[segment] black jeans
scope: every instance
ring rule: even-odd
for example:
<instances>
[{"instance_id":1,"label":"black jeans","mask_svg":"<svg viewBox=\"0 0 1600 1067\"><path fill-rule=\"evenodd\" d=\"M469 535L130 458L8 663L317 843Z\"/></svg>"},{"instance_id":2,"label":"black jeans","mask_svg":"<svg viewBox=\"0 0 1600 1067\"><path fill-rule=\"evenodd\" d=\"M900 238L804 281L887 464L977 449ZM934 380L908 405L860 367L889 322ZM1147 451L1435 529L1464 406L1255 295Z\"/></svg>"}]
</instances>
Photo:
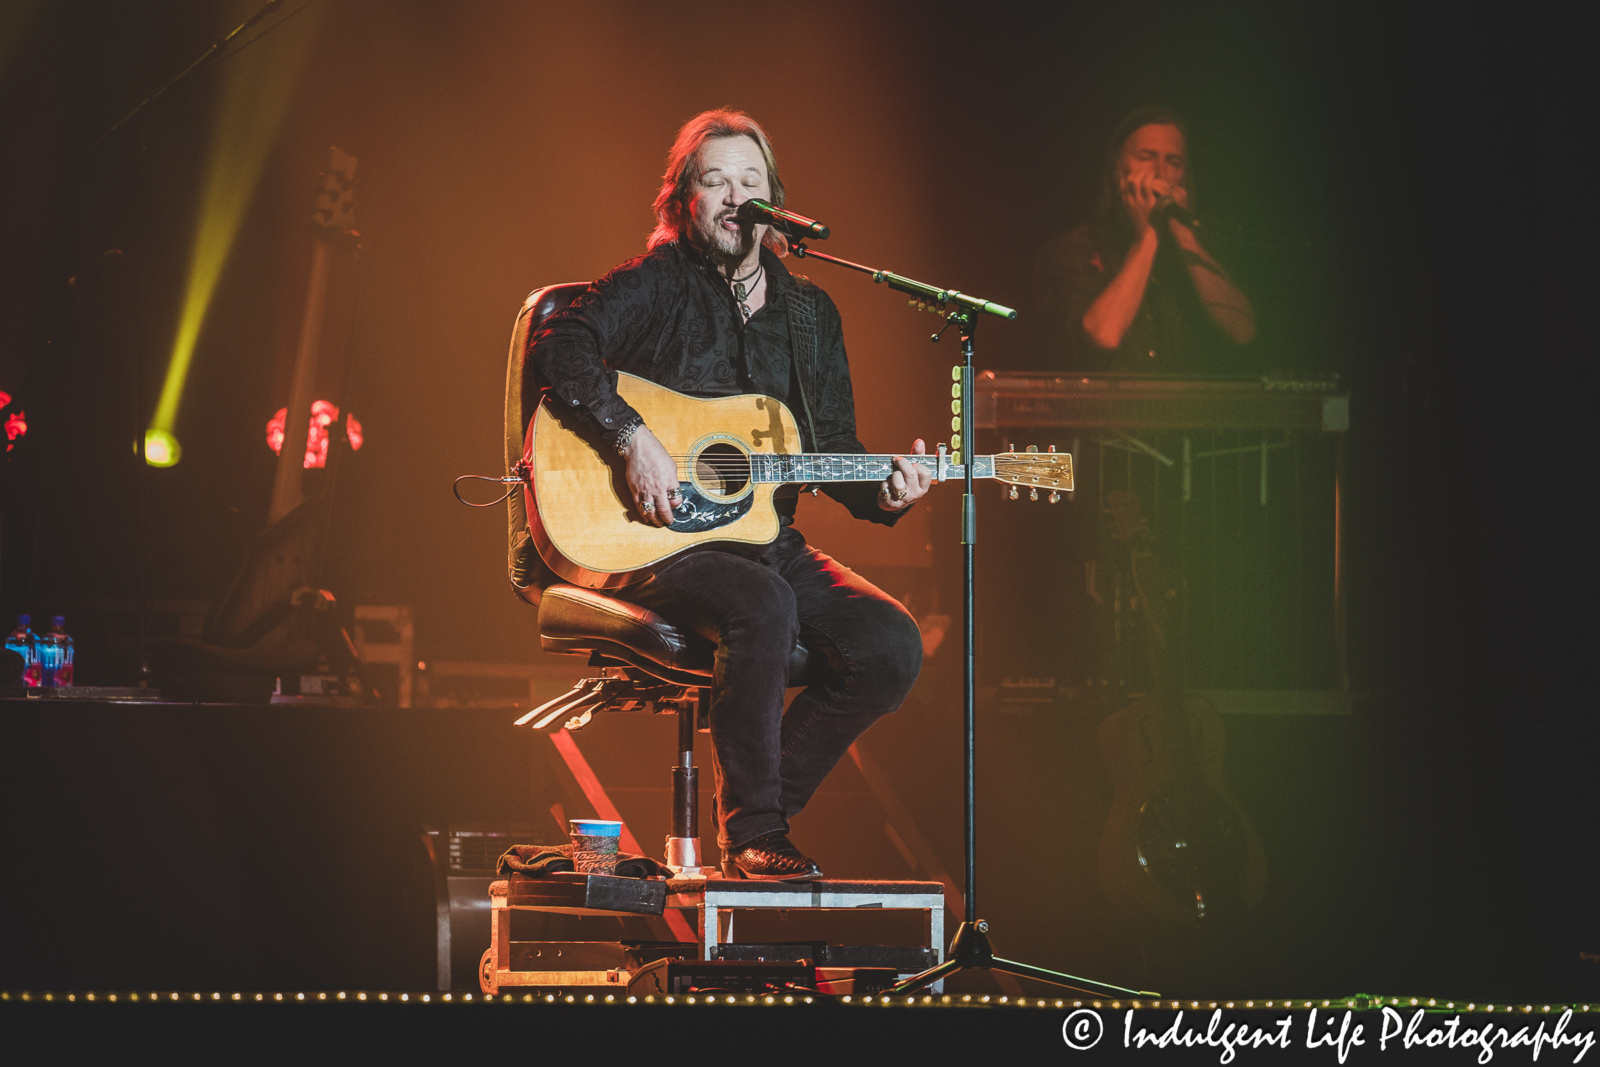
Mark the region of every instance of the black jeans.
<instances>
[{"instance_id":1,"label":"black jeans","mask_svg":"<svg viewBox=\"0 0 1600 1067\"><path fill-rule=\"evenodd\" d=\"M853 743L877 719L901 706L921 667L922 643L916 623L899 603L838 562L806 545L799 532L786 527L768 551L755 559L719 550L695 552L669 565L645 582L615 593L717 643L710 724L713 741L719 845L726 850L742 849L766 833L784 830ZM826 656L827 668L784 710L788 663L797 639Z\"/></svg>"}]
</instances>

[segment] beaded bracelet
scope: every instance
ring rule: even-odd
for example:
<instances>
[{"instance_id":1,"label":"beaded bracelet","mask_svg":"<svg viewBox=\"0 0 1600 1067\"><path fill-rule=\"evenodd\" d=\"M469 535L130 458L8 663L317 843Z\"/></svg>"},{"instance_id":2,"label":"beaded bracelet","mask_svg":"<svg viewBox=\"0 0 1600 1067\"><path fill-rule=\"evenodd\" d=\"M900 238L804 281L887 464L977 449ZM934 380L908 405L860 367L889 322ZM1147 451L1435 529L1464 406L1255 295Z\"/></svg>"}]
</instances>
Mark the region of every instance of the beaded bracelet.
<instances>
[{"instance_id":1,"label":"beaded bracelet","mask_svg":"<svg viewBox=\"0 0 1600 1067\"><path fill-rule=\"evenodd\" d=\"M627 422L617 432L614 438L613 447L619 455L624 454L626 448L637 433L644 425L642 417L636 416Z\"/></svg>"}]
</instances>

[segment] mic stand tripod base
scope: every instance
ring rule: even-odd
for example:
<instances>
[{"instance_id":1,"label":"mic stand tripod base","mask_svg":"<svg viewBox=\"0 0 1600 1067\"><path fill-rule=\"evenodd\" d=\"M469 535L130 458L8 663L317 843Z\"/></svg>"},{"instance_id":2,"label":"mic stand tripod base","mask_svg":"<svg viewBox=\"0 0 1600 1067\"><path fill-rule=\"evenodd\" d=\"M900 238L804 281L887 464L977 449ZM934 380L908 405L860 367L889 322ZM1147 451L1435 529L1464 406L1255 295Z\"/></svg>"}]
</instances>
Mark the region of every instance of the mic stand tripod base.
<instances>
[{"instance_id":1,"label":"mic stand tripod base","mask_svg":"<svg viewBox=\"0 0 1600 1067\"><path fill-rule=\"evenodd\" d=\"M917 991L953 974L965 970L993 970L1019 977L1025 977L1070 989L1089 996L1116 995L1158 997L1155 992L1139 991L995 957L992 952L987 935L989 925L986 920L960 923L950 946L949 956L942 964L909 978L883 991L886 996Z\"/></svg>"}]
</instances>

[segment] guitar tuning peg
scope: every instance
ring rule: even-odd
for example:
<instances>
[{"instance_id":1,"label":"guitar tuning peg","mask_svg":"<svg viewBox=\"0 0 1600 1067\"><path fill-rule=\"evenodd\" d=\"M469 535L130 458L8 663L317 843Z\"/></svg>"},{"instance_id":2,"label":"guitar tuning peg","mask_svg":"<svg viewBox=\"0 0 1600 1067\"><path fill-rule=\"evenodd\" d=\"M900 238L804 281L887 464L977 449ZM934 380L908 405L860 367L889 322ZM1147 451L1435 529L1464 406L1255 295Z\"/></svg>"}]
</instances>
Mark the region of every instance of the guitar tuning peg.
<instances>
[{"instance_id":1,"label":"guitar tuning peg","mask_svg":"<svg viewBox=\"0 0 1600 1067\"><path fill-rule=\"evenodd\" d=\"M1017 500L1019 497L1019 491L1017 486L1013 485L1009 488L1008 497L1011 500Z\"/></svg>"},{"instance_id":2,"label":"guitar tuning peg","mask_svg":"<svg viewBox=\"0 0 1600 1067\"><path fill-rule=\"evenodd\" d=\"M1039 496L1037 487L1032 487L1030 491L1029 497L1031 501L1038 501Z\"/></svg>"},{"instance_id":3,"label":"guitar tuning peg","mask_svg":"<svg viewBox=\"0 0 1600 1067\"><path fill-rule=\"evenodd\" d=\"M1055 504L1059 502L1061 494L1057 491L1053 491L1048 495L1047 499L1050 504Z\"/></svg>"},{"instance_id":4,"label":"guitar tuning peg","mask_svg":"<svg viewBox=\"0 0 1600 1067\"><path fill-rule=\"evenodd\" d=\"M1039 451L1037 445L1029 445L1026 450L1029 453L1036 453Z\"/></svg>"}]
</instances>

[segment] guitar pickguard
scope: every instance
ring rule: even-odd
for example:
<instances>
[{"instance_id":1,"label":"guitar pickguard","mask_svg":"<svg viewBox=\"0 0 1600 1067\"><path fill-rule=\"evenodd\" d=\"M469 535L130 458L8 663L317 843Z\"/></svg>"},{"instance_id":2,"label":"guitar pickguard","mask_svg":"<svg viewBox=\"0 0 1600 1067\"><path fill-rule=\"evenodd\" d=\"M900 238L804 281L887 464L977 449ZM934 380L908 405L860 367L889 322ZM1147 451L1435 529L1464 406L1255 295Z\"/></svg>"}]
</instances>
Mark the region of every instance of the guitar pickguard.
<instances>
[{"instance_id":1,"label":"guitar pickguard","mask_svg":"<svg viewBox=\"0 0 1600 1067\"><path fill-rule=\"evenodd\" d=\"M715 501L704 495L692 482L684 481L679 485L684 499L674 509L674 520L665 530L682 534L692 534L720 528L736 521L749 513L754 501L753 494L746 493L736 500L723 502Z\"/></svg>"}]
</instances>

